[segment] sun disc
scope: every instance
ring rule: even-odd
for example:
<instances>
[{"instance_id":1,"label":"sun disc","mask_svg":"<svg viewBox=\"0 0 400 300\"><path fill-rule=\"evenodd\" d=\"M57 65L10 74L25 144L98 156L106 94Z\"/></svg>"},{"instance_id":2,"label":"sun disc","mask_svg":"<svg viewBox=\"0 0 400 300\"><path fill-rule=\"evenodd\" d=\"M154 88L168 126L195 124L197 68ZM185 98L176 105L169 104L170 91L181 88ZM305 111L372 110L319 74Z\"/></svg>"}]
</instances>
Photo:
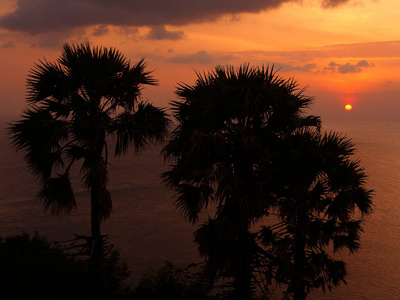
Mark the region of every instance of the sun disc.
<instances>
[{"instance_id":1,"label":"sun disc","mask_svg":"<svg viewBox=\"0 0 400 300\"><path fill-rule=\"evenodd\" d=\"M349 104L348 104L345 106L345 110L348 111L352 110L352 106Z\"/></svg>"}]
</instances>

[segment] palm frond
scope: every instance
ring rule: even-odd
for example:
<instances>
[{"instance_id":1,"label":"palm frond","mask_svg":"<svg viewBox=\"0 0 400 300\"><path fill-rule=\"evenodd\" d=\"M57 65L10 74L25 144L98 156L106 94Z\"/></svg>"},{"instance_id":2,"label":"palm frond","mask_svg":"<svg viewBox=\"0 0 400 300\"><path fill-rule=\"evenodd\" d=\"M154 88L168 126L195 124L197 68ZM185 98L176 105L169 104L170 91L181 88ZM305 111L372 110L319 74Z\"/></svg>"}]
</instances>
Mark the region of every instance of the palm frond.
<instances>
[{"instance_id":1,"label":"palm frond","mask_svg":"<svg viewBox=\"0 0 400 300\"><path fill-rule=\"evenodd\" d=\"M44 60L37 64L36 64L35 68L31 69L28 75L27 82L28 91L27 95L27 99L28 103L37 103L44 100L49 99L53 99L60 103L64 101L68 96L70 89L67 77L64 72L61 65Z\"/></svg>"},{"instance_id":2,"label":"palm frond","mask_svg":"<svg viewBox=\"0 0 400 300\"><path fill-rule=\"evenodd\" d=\"M164 110L147 103L140 102L137 107L137 111L133 113L127 111L120 114L111 125L109 128L109 133L115 133L117 138L115 149L115 154L120 155L125 153L132 143L136 151L139 151L146 148L149 143L160 142L164 140L168 132L168 126L170 122Z\"/></svg>"},{"instance_id":3,"label":"palm frond","mask_svg":"<svg viewBox=\"0 0 400 300\"><path fill-rule=\"evenodd\" d=\"M25 152L25 158L33 174L43 181L50 177L53 167L57 165L62 165L63 161L60 153L61 143L68 139L68 123L64 121L54 119L51 113L47 109L31 108L26 110L21 120L11 124L8 129L8 133L15 149Z\"/></svg>"},{"instance_id":4,"label":"palm frond","mask_svg":"<svg viewBox=\"0 0 400 300\"><path fill-rule=\"evenodd\" d=\"M207 207L210 199L210 195L212 190L207 186L204 185L199 187L187 184L181 184L177 187L179 196L176 201L177 206L183 213L185 217L189 222L194 223L198 220L198 215L202 208Z\"/></svg>"},{"instance_id":5,"label":"palm frond","mask_svg":"<svg viewBox=\"0 0 400 300\"><path fill-rule=\"evenodd\" d=\"M54 178L50 178L45 181L44 182L40 191L36 197L43 203L44 210L56 215L61 216L69 213L76 207L76 203L70 180L69 179L68 175L64 174L65 175L59 175Z\"/></svg>"},{"instance_id":6,"label":"palm frond","mask_svg":"<svg viewBox=\"0 0 400 300\"><path fill-rule=\"evenodd\" d=\"M107 163L103 157L99 157L93 153L87 152L85 157L80 171L83 175L82 182L84 187L90 189L94 182L96 185L99 181L104 187L108 181L108 176Z\"/></svg>"},{"instance_id":7,"label":"palm frond","mask_svg":"<svg viewBox=\"0 0 400 300\"><path fill-rule=\"evenodd\" d=\"M333 248L335 252L336 252L344 248L348 249L352 253L358 251L360 247L360 233L362 232L361 221L347 221L349 222L344 222L339 228L343 231L333 236Z\"/></svg>"}]
</instances>

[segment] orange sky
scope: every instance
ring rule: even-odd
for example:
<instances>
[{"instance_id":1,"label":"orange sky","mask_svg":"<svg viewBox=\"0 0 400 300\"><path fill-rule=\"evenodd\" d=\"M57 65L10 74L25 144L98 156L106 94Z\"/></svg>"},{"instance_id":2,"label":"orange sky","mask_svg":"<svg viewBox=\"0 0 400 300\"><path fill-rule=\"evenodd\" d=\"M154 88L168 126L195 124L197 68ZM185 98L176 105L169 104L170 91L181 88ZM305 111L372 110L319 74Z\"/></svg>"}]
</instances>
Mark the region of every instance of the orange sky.
<instances>
[{"instance_id":1,"label":"orange sky","mask_svg":"<svg viewBox=\"0 0 400 300\"><path fill-rule=\"evenodd\" d=\"M195 77L193 70L204 71L210 70L216 65L249 63L253 65L272 64L280 68L280 74L285 77L293 77L303 86L309 86L306 93L316 97L312 112L331 120L348 117L366 119L398 120L400 110L400 1L396 0L257 0L243 7L246 1L206 0L202 2L195 1L171 0L168 6L162 7L164 0L148 0L135 6L121 0L108 1L78 0L2 0L0 11L0 104L1 114L18 114L24 106L25 79L29 70L42 57L52 61L59 55L61 47L65 42L75 43L89 40L93 44L116 47L134 62L143 56L161 85L144 90L144 98L160 106L168 106L168 101L175 99L174 92L177 82L194 83ZM344 111L344 104L351 104L354 109L350 112Z\"/></svg>"}]
</instances>

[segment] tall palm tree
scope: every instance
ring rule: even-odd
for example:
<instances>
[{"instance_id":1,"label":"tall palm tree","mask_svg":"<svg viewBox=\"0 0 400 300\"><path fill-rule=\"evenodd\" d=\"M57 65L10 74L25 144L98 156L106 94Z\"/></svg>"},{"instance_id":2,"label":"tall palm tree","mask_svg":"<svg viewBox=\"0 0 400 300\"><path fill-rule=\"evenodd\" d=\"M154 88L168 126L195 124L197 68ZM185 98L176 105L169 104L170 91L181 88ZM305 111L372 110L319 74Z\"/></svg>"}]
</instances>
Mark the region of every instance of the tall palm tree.
<instances>
[{"instance_id":1,"label":"tall palm tree","mask_svg":"<svg viewBox=\"0 0 400 300\"><path fill-rule=\"evenodd\" d=\"M263 260L269 270L273 269L276 282L288 285L288 293L296 300L303 300L312 289L317 288L330 289L345 281L346 269L343 261L335 260L331 255L339 250L347 249L352 253L358 250L360 246L359 240L362 229L362 216L372 213L371 191L365 187L366 176L358 161L351 160L350 155L354 153L354 148L350 140L336 133L327 133L323 134L314 130L298 130L290 138L285 140L287 144L280 153L279 168L273 169L273 174L264 174L270 179L268 183L274 187L274 196L277 200L276 207L280 222L270 226L264 226L260 233L260 237L265 250ZM360 214L354 214L356 209Z\"/></svg>"},{"instance_id":2,"label":"tall palm tree","mask_svg":"<svg viewBox=\"0 0 400 300\"><path fill-rule=\"evenodd\" d=\"M217 66L212 72L203 75L199 74L195 85L180 84L176 92L181 100L172 102L174 115L178 123L172 137L163 150L166 159L172 162L170 171L163 174L165 181L178 192L177 204L190 222L195 223L198 219L199 213L212 203L215 208L214 214L196 233L196 241L199 245L200 254L207 258L207 269L212 281L217 277L232 277L235 297L242 299L250 297L252 290L252 271L257 248L254 243L254 236L250 231L251 225L265 215L273 200L266 197L268 188L263 183L262 168L269 165L277 151L277 143L298 128L306 126L320 126L319 117L305 116L304 112L313 99L303 95L303 91L293 79L284 79L277 75L273 68L251 67L247 64L238 68Z\"/></svg>"},{"instance_id":3,"label":"tall palm tree","mask_svg":"<svg viewBox=\"0 0 400 300\"><path fill-rule=\"evenodd\" d=\"M163 110L141 100L141 90L144 85L156 85L156 80L145 70L146 64L143 59L132 65L121 52L113 48L92 47L88 43L77 45L64 45L60 56L55 62L41 61L30 72L27 79L27 108L21 118L9 127L9 133L16 150L22 150L31 171L40 180L41 189L37 197L42 201L45 210L58 215L69 214L76 206L74 195L69 176L73 164L81 162L82 185L90 190L91 208L91 259L98 260L101 256L101 246L102 240L100 225L103 220L110 216L112 209L111 196L107 189L108 171L107 173L110 136L115 136L115 155L123 155L131 144L138 151L145 148L149 142L161 142L166 135L169 122Z\"/></svg>"}]
</instances>

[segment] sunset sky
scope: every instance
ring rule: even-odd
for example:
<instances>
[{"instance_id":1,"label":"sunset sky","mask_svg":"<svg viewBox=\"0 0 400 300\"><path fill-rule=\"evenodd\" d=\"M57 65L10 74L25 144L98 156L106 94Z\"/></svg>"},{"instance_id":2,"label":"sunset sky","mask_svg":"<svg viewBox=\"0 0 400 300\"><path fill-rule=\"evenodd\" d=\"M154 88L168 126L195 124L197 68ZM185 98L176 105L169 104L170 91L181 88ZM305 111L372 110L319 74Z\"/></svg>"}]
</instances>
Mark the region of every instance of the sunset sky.
<instances>
[{"instance_id":1,"label":"sunset sky","mask_svg":"<svg viewBox=\"0 0 400 300\"><path fill-rule=\"evenodd\" d=\"M0 114L19 114L25 105L25 82L27 73L39 59L56 60L64 43L79 43L87 41L94 45L111 46L121 50L133 63L144 57L160 85L143 90L143 98L159 106L168 107L168 101L175 99L174 91L178 82L193 84L195 80L194 70L202 72L212 70L213 66L231 64L237 66L244 63L252 65L275 65L282 77L294 77L302 87L307 86L306 94L315 97L312 113L321 115L323 119L338 120L345 118L362 119L400 120L400 0L224 0L145 0L0 0ZM349 111L344 110L345 104L351 104L353 109Z\"/></svg>"}]
</instances>

